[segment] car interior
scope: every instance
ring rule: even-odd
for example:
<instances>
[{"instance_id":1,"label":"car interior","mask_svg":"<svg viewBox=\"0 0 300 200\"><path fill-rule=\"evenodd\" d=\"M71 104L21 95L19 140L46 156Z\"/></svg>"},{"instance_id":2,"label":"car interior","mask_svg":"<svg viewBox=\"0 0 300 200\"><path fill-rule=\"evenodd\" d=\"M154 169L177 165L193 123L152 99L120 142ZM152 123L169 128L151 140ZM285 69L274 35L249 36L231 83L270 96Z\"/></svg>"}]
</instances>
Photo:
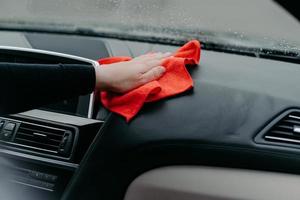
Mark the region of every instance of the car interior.
<instances>
[{"instance_id":1,"label":"car interior","mask_svg":"<svg viewBox=\"0 0 300 200\"><path fill-rule=\"evenodd\" d=\"M134 119L128 123L120 116L104 108L99 99L99 91L86 95L43 106L36 109L20 113L0 116L0 199L45 200L71 199L148 200L200 200L240 200L299 199L300 169L300 78L299 57L283 56L275 56L275 54L237 51L226 48L219 50L203 42L201 53L201 61L198 67L187 68L194 81L194 88L177 96L153 103L147 103ZM156 41L154 38L148 40L123 38L106 35L94 35L84 32L80 34L26 30L15 30L7 28L0 30L0 62L49 64L58 63L84 64L99 67L97 59L113 56L129 56L134 57L152 51L175 52L182 43Z\"/></svg>"}]
</instances>

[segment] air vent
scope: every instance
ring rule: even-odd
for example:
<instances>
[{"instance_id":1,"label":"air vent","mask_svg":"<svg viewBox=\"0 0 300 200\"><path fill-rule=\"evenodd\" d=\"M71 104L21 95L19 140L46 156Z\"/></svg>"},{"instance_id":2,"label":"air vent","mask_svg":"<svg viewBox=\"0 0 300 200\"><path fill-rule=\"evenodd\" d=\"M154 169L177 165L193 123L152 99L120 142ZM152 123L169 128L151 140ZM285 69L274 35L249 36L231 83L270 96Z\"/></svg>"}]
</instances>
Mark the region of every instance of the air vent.
<instances>
[{"instance_id":1,"label":"air vent","mask_svg":"<svg viewBox=\"0 0 300 200\"><path fill-rule=\"evenodd\" d=\"M258 135L255 139L256 142L261 143L274 144L278 144L286 146L289 146L300 147L300 112L298 111L289 111L282 114L269 125L260 133Z\"/></svg>"},{"instance_id":2,"label":"air vent","mask_svg":"<svg viewBox=\"0 0 300 200\"><path fill-rule=\"evenodd\" d=\"M19 145L29 149L43 153L51 154L60 156L69 157L73 141L73 133L69 130L56 128L45 126L22 122L13 140L13 142Z\"/></svg>"}]
</instances>

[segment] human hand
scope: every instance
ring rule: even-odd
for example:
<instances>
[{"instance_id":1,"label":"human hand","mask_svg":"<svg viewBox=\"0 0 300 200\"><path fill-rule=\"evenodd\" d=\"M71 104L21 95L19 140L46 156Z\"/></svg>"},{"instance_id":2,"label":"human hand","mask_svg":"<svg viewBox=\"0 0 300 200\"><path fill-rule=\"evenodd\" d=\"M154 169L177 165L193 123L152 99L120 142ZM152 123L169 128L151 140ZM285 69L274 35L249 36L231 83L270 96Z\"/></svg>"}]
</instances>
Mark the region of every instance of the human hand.
<instances>
[{"instance_id":1,"label":"human hand","mask_svg":"<svg viewBox=\"0 0 300 200\"><path fill-rule=\"evenodd\" d=\"M105 66L102 66L96 69L96 89L103 91L110 91L118 93L123 93L129 91L156 79L160 78L165 72L165 68L161 65L162 61L171 55L171 53L162 53L153 53L140 56L128 61L110 64Z\"/></svg>"}]
</instances>

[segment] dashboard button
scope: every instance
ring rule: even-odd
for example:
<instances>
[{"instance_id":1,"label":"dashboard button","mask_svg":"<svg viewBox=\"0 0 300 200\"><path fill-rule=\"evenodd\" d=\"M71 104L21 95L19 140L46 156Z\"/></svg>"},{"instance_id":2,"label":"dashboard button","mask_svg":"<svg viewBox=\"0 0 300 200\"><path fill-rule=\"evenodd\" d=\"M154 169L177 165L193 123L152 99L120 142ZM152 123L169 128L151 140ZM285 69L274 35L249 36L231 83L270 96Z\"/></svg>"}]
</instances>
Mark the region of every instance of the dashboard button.
<instances>
[{"instance_id":1,"label":"dashboard button","mask_svg":"<svg viewBox=\"0 0 300 200\"><path fill-rule=\"evenodd\" d=\"M12 122L8 123L4 126L4 130L7 130L13 132L16 126L16 124L14 123L10 123Z\"/></svg>"},{"instance_id":2,"label":"dashboard button","mask_svg":"<svg viewBox=\"0 0 300 200\"><path fill-rule=\"evenodd\" d=\"M0 138L7 141L11 140L12 137L15 129L16 125L15 123L9 122L5 124L5 121L1 121L0 124L0 129L1 127L2 126L3 126L0 136ZM3 122L3 123L1 126L1 122Z\"/></svg>"},{"instance_id":3,"label":"dashboard button","mask_svg":"<svg viewBox=\"0 0 300 200\"><path fill-rule=\"evenodd\" d=\"M0 137L2 137L0 138L7 141L11 139L13 135L13 132L12 131L4 130L6 129L2 130L1 135Z\"/></svg>"},{"instance_id":4,"label":"dashboard button","mask_svg":"<svg viewBox=\"0 0 300 200\"><path fill-rule=\"evenodd\" d=\"M49 174L45 173L32 170L31 170L29 174L32 178L34 178L45 181L54 182L56 181L57 177L56 175Z\"/></svg>"}]
</instances>

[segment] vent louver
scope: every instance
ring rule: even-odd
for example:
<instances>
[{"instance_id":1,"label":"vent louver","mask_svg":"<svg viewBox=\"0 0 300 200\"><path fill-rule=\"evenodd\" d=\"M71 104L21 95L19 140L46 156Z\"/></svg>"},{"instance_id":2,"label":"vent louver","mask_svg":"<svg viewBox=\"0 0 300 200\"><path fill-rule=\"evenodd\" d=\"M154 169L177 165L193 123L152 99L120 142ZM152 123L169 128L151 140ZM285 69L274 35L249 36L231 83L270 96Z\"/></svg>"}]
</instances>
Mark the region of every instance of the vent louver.
<instances>
[{"instance_id":1,"label":"vent louver","mask_svg":"<svg viewBox=\"0 0 300 200\"><path fill-rule=\"evenodd\" d=\"M272 142L292 144L299 144L300 146L300 112L290 112L282 117L279 121L268 130L263 136L263 138L267 141Z\"/></svg>"},{"instance_id":2,"label":"vent louver","mask_svg":"<svg viewBox=\"0 0 300 200\"><path fill-rule=\"evenodd\" d=\"M67 157L70 153L70 149L72 145L73 133L69 130L56 128L45 126L28 123L21 123L21 124L14 138L13 142L19 145L38 152L56 155L63 156Z\"/></svg>"}]
</instances>

